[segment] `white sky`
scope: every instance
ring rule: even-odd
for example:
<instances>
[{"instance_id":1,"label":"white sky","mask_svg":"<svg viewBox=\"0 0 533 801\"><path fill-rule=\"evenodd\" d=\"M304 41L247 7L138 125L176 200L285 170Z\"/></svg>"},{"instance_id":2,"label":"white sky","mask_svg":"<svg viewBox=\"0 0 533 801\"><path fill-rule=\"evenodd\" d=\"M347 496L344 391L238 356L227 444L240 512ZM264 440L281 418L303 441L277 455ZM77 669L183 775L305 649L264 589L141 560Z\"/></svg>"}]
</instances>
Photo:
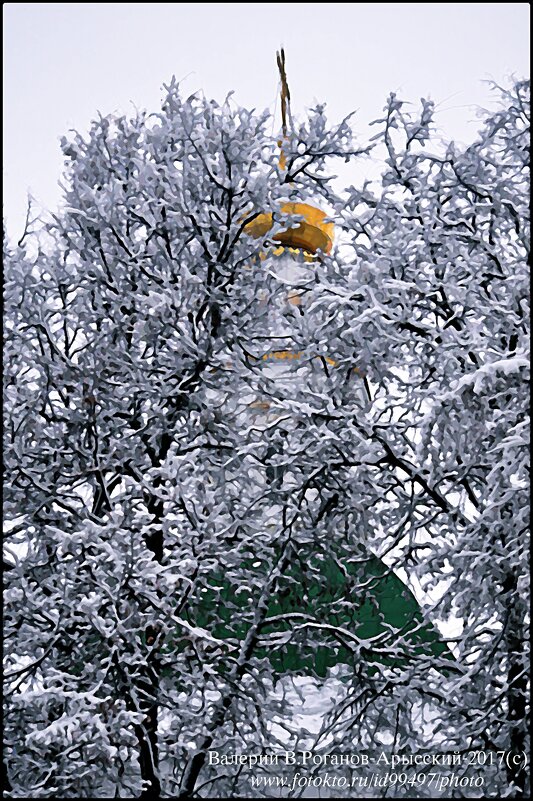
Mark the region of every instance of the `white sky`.
<instances>
[{"instance_id":1,"label":"white sky","mask_svg":"<svg viewBox=\"0 0 533 801\"><path fill-rule=\"evenodd\" d=\"M491 94L485 81L491 78L501 83L514 74L518 79L529 75L529 6L525 3L306 3L153 3L5 3L4 8L4 211L10 237L18 236L23 226L29 190L44 208L55 208L60 198L58 183L62 164L58 139L70 128L85 131L96 112L131 111L133 107L158 109L164 84L175 74L188 95L199 89L220 101L232 89L239 104L251 107L274 109L278 82L274 51L284 44L294 115L318 101L326 101L333 121L358 108L355 125L363 140L375 131L366 125L380 113L390 90L413 102L423 95L438 102L438 124L445 136L467 142L477 129L476 106L491 107Z\"/></svg>"}]
</instances>

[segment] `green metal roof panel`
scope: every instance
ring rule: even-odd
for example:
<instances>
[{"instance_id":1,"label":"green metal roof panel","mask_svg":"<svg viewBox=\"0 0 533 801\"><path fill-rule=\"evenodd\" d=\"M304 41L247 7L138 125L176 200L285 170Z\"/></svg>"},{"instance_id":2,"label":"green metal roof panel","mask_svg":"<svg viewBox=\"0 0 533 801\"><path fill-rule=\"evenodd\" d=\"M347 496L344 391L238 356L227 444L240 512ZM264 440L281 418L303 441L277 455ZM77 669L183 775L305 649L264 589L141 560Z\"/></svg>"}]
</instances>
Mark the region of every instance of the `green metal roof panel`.
<instances>
[{"instance_id":1,"label":"green metal roof panel","mask_svg":"<svg viewBox=\"0 0 533 801\"><path fill-rule=\"evenodd\" d=\"M445 665L455 660L446 644L442 642L436 629L423 619L417 600L400 578L376 556L367 553L341 563L328 553L315 551L311 555L301 551L280 579L269 603L267 618L301 612L317 624L345 630L357 638L349 643L340 631L321 630L320 646L310 647L305 636L296 637L285 643L278 641L267 647L257 647L254 655L269 659L275 671L280 674L288 672L314 674L324 678L328 669L336 665L365 661L390 666L404 667L414 658L432 655L442 657ZM246 588L225 576L211 574L197 599L189 609L192 623L206 629L219 639L244 639L249 627L249 615L242 614L251 609L258 595L261 582L254 588ZM295 621L279 619L262 627L261 637L291 631Z\"/></svg>"}]
</instances>

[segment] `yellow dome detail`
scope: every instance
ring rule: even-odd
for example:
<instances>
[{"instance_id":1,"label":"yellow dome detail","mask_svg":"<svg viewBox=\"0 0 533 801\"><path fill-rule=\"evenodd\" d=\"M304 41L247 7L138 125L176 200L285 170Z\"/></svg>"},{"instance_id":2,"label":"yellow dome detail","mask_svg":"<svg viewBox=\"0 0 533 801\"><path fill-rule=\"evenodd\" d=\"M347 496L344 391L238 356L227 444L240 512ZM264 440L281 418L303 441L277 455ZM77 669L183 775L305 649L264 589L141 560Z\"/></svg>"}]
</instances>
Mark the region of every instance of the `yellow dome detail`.
<instances>
[{"instance_id":1,"label":"yellow dome detail","mask_svg":"<svg viewBox=\"0 0 533 801\"><path fill-rule=\"evenodd\" d=\"M283 247L305 251L314 255L319 250L325 253L329 253L333 244L334 232L334 223L326 222L327 214L321 210L306 203L292 202L284 202L281 207L281 212L288 215L298 215L304 219L284 231L280 231L273 236L274 241L280 243ZM255 219L246 225L245 229L248 234L255 238L259 238L266 235L273 225L273 213L264 213L258 215Z\"/></svg>"}]
</instances>

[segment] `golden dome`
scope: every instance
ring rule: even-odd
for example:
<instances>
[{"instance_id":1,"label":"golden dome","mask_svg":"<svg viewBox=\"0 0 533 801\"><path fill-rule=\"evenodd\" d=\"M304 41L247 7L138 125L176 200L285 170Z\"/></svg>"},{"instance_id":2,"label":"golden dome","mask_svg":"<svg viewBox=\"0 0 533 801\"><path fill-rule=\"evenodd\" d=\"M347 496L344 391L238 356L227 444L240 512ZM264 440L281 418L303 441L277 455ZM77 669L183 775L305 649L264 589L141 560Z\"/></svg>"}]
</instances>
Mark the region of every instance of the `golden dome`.
<instances>
[{"instance_id":1,"label":"golden dome","mask_svg":"<svg viewBox=\"0 0 533 801\"><path fill-rule=\"evenodd\" d=\"M334 226L333 222L326 222L327 214L321 210L306 203L294 202L284 202L281 207L281 212L288 215L298 215L304 219L284 231L280 231L273 236L273 240L287 248L302 250L313 255L319 250L325 253L329 253L333 244ZM245 227L246 232L255 238L264 237L273 226L273 213L264 213L259 215Z\"/></svg>"}]
</instances>

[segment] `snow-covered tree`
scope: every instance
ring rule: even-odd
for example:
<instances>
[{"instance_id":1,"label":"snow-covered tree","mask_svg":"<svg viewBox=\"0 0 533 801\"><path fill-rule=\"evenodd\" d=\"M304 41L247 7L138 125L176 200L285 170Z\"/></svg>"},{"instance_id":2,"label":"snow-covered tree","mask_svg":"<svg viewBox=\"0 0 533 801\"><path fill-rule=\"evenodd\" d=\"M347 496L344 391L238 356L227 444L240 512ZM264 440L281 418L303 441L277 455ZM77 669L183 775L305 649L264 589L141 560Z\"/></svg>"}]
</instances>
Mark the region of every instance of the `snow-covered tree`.
<instances>
[{"instance_id":1,"label":"snow-covered tree","mask_svg":"<svg viewBox=\"0 0 533 801\"><path fill-rule=\"evenodd\" d=\"M430 153L431 103L416 118L392 97L375 141L387 151L383 185L335 193L329 163L363 156L346 120L330 128L320 105L285 136L281 161L268 116L245 111L229 99L221 106L195 95L185 101L173 82L159 114L97 119L88 135L65 140L65 207L33 237L5 247L6 687L6 763L13 797L152 797L250 793L248 769L210 767L208 751L255 753L310 745L310 735L295 723L297 678L335 684L336 692L312 745L322 753L383 745L397 750L486 748L525 750L525 549L526 187L526 85L518 84L469 149ZM312 198L328 212L340 233L335 248L309 253L283 237L303 222L294 203ZM432 623L452 617L459 630L447 645ZM506 785L524 793L525 773L510 767ZM494 793L503 787L500 773L492 778Z\"/></svg>"},{"instance_id":2,"label":"snow-covered tree","mask_svg":"<svg viewBox=\"0 0 533 801\"><path fill-rule=\"evenodd\" d=\"M423 100L419 115L411 112L394 94L388 100L377 137L386 152L381 191L352 188L344 217L355 255L356 279L351 296L343 303L344 335L359 353L372 386L371 405L361 433L381 451L381 466L373 475L387 502L373 507L370 522L376 548L382 549L386 538L409 574L417 577L430 597L439 598L434 614L442 620L450 618L458 628L455 652L466 674L444 685L411 683L410 688L440 707L442 748L510 750L522 758L511 761L490 789L493 794L527 794L524 755L528 750L528 494L529 248L529 82L500 91L501 109L486 117L478 139L464 151L451 144L444 151L431 143L432 103Z\"/></svg>"}]
</instances>

